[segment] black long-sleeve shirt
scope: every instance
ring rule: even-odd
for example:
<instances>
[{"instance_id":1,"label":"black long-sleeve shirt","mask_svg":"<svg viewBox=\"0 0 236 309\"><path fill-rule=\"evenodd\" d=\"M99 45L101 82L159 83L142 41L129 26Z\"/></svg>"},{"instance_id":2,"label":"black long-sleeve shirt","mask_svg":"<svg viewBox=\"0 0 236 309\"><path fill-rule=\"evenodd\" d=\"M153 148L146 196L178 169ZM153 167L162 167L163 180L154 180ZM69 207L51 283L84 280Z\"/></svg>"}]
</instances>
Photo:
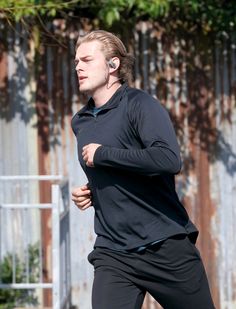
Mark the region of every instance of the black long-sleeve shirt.
<instances>
[{"instance_id":1,"label":"black long-sleeve shirt","mask_svg":"<svg viewBox=\"0 0 236 309\"><path fill-rule=\"evenodd\" d=\"M95 212L95 232L97 236L95 246L105 247L117 250L131 250L177 234L190 234L193 238L197 237L198 231L190 220L184 207L180 202L176 193L174 175L180 171L181 163L179 148L171 121L167 112L158 101L143 91L131 88L124 84L117 91L107 103L106 102L95 116L92 111L94 104L92 97L84 108L72 118L72 128L77 138L79 161L87 176L92 193ZM97 143L102 145L96 151L94 157L94 167L87 167L82 157L82 147L90 143Z\"/></svg>"}]
</instances>

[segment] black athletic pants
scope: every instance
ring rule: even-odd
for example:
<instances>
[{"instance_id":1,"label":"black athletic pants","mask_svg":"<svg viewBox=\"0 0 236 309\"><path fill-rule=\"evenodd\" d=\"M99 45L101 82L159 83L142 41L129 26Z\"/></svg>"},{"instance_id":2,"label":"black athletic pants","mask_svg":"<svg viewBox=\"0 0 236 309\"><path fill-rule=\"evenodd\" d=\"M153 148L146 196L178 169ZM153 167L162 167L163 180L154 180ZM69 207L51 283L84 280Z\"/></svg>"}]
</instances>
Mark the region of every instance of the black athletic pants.
<instances>
[{"instance_id":1,"label":"black athletic pants","mask_svg":"<svg viewBox=\"0 0 236 309\"><path fill-rule=\"evenodd\" d=\"M92 309L141 309L146 291L150 293L164 309L214 309L206 275L198 250L186 235L178 235L148 248L142 252L131 252L127 253L103 248L96 248L89 254L88 259L90 263L94 265L95 272L92 296Z\"/></svg>"}]
</instances>

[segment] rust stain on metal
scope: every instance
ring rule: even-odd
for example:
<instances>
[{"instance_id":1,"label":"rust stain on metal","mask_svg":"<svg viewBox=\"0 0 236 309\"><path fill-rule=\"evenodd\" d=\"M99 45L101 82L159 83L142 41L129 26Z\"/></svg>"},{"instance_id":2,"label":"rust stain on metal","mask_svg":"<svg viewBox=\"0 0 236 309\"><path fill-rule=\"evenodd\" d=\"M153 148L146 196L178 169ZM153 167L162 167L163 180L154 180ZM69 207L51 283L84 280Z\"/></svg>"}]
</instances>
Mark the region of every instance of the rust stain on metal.
<instances>
[{"instance_id":1,"label":"rust stain on metal","mask_svg":"<svg viewBox=\"0 0 236 309\"><path fill-rule=\"evenodd\" d=\"M38 124L37 122L38 134L38 159L39 157L38 166L39 174L43 175L50 174L49 165L49 120L48 102L47 89L46 63L45 48L41 47L39 60L38 65L39 77L38 75L36 94L36 104L37 116ZM52 241L51 228L50 230L51 222L51 211L46 209L41 210L41 230L42 236L43 258L43 282L51 282L51 269L52 265L50 263L51 260L50 251ZM39 186L40 203L47 203L51 200L50 191L50 186L49 182L45 181L40 183ZM45 290L43 293L43 303L46 308L52 306L52 294L50 290Z\"/></svg>"}]
</instances>

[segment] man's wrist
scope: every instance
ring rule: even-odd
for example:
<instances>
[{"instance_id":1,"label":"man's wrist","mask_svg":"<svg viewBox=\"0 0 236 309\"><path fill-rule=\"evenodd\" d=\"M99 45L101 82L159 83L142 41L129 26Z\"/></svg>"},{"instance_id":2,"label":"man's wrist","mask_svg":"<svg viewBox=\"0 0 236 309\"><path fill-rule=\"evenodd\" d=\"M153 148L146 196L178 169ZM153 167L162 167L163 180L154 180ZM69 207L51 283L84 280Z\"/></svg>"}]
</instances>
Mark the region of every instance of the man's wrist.
<instances>
[{"instance_id":1,"label":"man's wrist","mask_svg":"<svg viewBox=\"0 0 236 309\"><path fill-rule=\"evenodd\" d=\"M93 160L94 166L99 165L99 164L102 160L102 156L103 150L105 147L106 146L100 145L96 150L94 154L94 156Z\"/></svg>"}]
</instances>

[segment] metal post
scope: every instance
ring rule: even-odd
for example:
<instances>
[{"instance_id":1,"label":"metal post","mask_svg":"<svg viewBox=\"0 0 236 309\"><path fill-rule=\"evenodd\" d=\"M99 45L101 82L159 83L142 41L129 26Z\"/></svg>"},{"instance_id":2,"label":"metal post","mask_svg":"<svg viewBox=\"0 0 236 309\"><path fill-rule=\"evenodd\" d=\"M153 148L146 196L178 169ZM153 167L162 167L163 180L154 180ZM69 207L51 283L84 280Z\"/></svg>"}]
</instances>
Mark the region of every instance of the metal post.
<instances>
[{"instance_id":1,"label":"metal post","mask_svg":"<svg viewBox=\"0 0 236 309\"><path fill-rule=\"evenodd\" d=\"M59 185L52 185L52 253L53 267L52 272L53 276L52 280L53 284L53 309L59 309L60 307L60 207L59 209L60 203L60 194Z\"/></svg>"}]
</instances>

